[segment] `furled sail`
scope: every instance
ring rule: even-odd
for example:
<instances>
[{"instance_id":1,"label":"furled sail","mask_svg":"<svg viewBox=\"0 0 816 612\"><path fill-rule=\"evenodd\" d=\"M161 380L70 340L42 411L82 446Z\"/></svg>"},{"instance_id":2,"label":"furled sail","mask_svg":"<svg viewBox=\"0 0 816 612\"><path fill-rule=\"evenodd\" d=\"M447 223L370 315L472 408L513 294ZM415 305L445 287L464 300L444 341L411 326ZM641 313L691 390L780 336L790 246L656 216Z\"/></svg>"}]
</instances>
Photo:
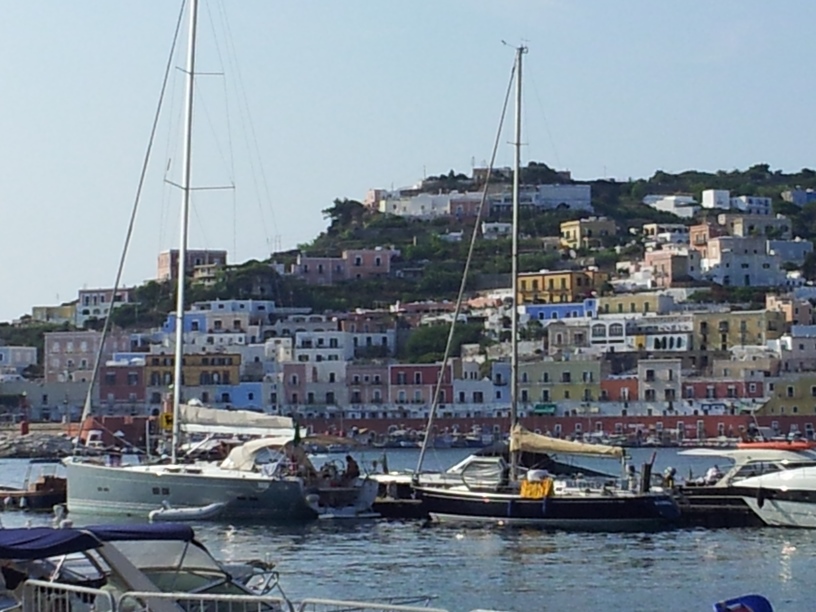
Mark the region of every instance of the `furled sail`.
<instances>
[{"instance_id":1,"label":"furled sail","mask_svg":"<svg viewBox=\"0 0 816 612\"><path fill-rule=\"evenodd\" d=\"M189 433L229 434L238 435L288 436L290 440L295 435L293 420L287 417L263 414L245 410L230 410L216 409L194 404L180 404L179 408L180 428Z\"/></svg>"},{"instance_id":2,"label":"furled sail","mask_svg":"<svg viewBox=\"0 0 816 612\"><path fill-rule=\"evenodd\" d=\"M597 444L590 444L559 439L534 433L525 429L518 423L511 432L510 447L511 451L550 453L573 454L621 458L624 454L624 450L619 447Z\"/></svg>"}]
</instances>

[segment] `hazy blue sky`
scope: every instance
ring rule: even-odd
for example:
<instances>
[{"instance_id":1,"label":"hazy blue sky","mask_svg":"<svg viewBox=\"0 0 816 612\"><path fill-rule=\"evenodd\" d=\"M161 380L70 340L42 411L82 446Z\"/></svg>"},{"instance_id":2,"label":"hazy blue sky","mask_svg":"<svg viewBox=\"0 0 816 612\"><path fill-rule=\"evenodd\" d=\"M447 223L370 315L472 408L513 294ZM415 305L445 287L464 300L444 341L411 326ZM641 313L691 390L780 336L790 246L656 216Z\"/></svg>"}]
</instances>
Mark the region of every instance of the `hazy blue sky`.
<instances>
[{"instance_id":1,"label":"hazy blue sky","mask_svg":"<svg viewBox=\"0 0 816 612\"><path fill-rule=\"evenodd\" d=\"M655 170L734 169L761 162L790 171L813 165L815 136L816 4L812 0L760 1L549 0L339 1L201 0L199 71L226 75L201 77L197 100L195 184L203 187L237 183L236 191L196 193L190 246L229 249L234 259L263 258L275 247L289 248L310 239L326 225L319 212L336 197L362 198L367 188L409 185L427 172L464 171L488 158L512 61L512 51L499 43L526 41L524 157L571 170L576 178L651 176ZM112 285L179 7L179 1L53 1L5 2L0 27L0 253L0 321L16 317L37 306L74 299L79 288ZM175 70L126 272L128 285L154 276L157 251L177 245L179 195L163 179L178 180L181 74ZM509 166L512 152L505 145L500 161Z\"/></svg>"}]
</instances>

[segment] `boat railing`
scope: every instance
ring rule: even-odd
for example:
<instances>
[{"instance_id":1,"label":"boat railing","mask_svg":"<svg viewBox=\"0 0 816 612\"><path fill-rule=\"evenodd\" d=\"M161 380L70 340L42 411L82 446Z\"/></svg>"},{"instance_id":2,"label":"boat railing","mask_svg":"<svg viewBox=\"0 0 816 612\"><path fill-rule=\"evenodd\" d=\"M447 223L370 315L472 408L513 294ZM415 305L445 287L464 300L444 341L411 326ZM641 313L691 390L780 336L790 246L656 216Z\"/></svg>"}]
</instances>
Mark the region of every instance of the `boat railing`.
<instances>
[{"instance_id":1,"label":"boat railing","mask_svg":"<svg viewBox=\"0 0 816 612\"><path fill-rule=\"evenodd\" d=\"M158 608L157 604L166 603L168 609L175 609L193 612L293 612L294 608L284 597L248 594L244 595L234 594L216 594L173 592L130 591L123 594L118 598L116 610L126 610L130 612L149 612Z\"/></svg>"},{"instance_id":2,"label":"boat railing","mask_svg":"<svg viewBox=\"0 0 816 612\"><path fill-rule=\"evenodd\" d=\"M117 608L113 593L104 590L67 584L28 579L23 586L21 612L39 612L49 610L69 611L85 609L114 612Z\"/></svg>"},{"instance_id":3,"label":"boat railing","mask_svg":"<svg viewBox=\"0 0 816 612\"><path fill-rule=\"evenodd\" d=\"M298 604L295 612L418 612L448 612L444 609L429 607L430 598L415 598L402 600L394 599L380 602L325 599L305 599ZM422 602L425 605L414 605Z\"/></svg>"}]
</instances>

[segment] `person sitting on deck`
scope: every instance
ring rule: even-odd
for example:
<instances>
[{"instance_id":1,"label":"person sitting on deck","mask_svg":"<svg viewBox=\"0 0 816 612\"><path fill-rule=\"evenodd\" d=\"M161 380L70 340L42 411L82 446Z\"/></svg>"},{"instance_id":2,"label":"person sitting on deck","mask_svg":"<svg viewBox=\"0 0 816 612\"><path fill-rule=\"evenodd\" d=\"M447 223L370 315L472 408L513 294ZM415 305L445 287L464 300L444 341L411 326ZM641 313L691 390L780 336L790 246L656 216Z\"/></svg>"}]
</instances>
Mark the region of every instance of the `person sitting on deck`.
<instances>
[{"instance_id":1,"label":"person sitting on deck","mask_svg":"<svg viewBox=\"0 0 816 612\"><path fill-rule=\"evenodd\" d=\"M722 474L719 469L717 465L715 465L707 471L704 479L704 483L708 485L714 484L722 478Z\"/></svg>"},{"instance_id":2,"label":"person sitting on deck","mask_svg":"<svg viewBox=\"0 0 816 612\"><path fill-rule=\"evenodd\" d=\"M357 462L353 459L351 455L346 455L346 466L345 479L349 481L353 481L360 476L360 470Z\"/></svg>"}]
</instances>

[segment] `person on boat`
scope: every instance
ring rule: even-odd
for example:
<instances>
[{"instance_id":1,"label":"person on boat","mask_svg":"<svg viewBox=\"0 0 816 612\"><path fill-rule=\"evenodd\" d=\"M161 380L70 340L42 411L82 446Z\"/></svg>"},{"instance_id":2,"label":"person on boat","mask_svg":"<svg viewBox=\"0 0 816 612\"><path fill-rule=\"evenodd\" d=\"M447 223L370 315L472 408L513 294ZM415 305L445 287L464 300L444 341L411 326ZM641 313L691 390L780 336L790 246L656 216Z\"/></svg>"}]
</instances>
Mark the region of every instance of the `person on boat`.
<instances>
[{"instance_id":1,"label":"person on boat","mask_svg":"<svg viewBox=\"0 0 816 612\"><path fill-rule=\"evenodd\" d=\"M629 491L638 491L638 480L636 468L634 464L630 463L627 466L627 485Z\"/></svg>"},{"instance_id":2,"label":"person on boat","mask_svg":"<svg viewBox=\"0 0 816 612\"><path fill-rule=\"evenodd\" d=\"M708 485L714 484L722 478L722 474L716 464L707 471L705 476L704 483Z\"/></svg>"},{"instance_id":3,"label":"person on boat","mask_svg":"<svg viewBox=\"0 0 816 612\"><path fill-rule=\"evenodd\" d=\"M673 489L675 485L676 468L669 467L664 470L663 479L663 486L668 489Z\"/></svg>"},{"instance_id":4,"label":"person on boat","mask_svg":"<svg viewBox=\"0 0 816 612\"><path fill-rule=\"evenodd\" d=\"M356 462L351 455L347 455L345 459L346 459L346 467L345 476L346 480L350 481L354 480L360 476L360 471L359 466Z\"/></svg>"}]
</instances>

